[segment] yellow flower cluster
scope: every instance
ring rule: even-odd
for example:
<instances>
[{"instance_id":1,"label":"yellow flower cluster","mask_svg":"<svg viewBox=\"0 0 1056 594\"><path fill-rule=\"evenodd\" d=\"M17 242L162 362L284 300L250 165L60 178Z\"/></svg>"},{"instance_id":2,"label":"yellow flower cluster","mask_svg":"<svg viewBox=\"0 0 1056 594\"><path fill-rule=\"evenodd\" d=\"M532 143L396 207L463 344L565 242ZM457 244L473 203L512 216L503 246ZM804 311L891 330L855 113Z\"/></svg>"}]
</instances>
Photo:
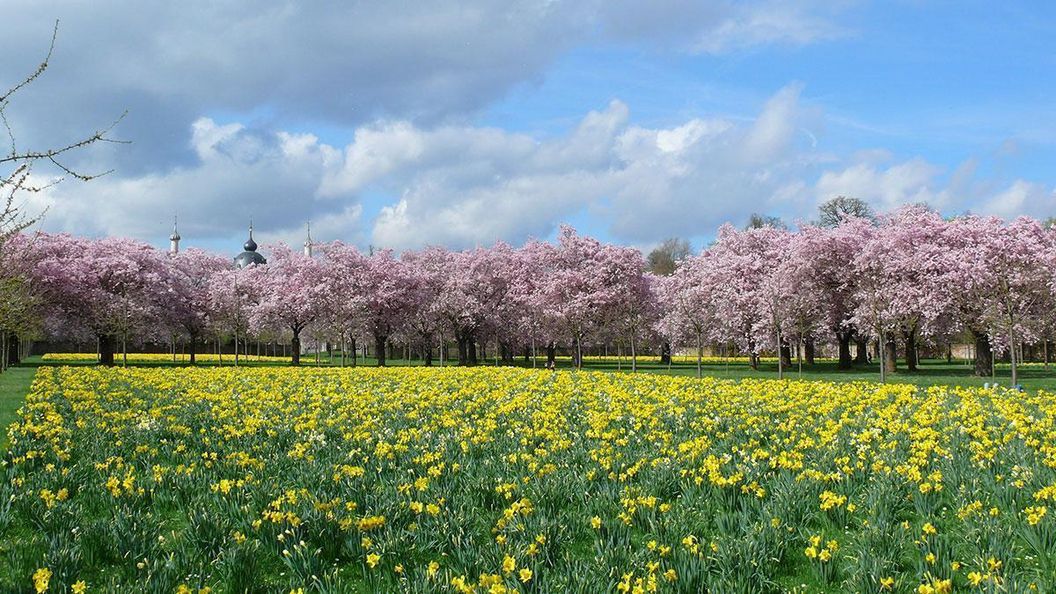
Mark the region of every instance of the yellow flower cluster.
<instances>
[{"instance_id":1,"label":"yellow flower cluster","mask_svg":"<svg viewBox=\"0 0 1056 594\"><path fill-rule=\"evenodd\" d=\"M175 357L170 353L127 353L127 360L132 363L152 363L179 362L190 362L189 354L181 353L176 353ZM93 362L98 360L98 355L94 353L47 353L41 356L42 361L53 362ZM239 360L255 362L290 362L290 356L276 356L249 354L239 354ZM222 361L226 363L233 363L235 358L234 354L226 354L222 356L215 353L196 353L197 362L215 362ZM119 353L114 357L119 360L124 357Z\"/></svg>"},{"instance_id":2,"label":"yellow flower cluster","mask_svg":"<svg viewBox=\"0 0 1056 594\"><path fill-rule=\"evenodd\" d=\"M822 547L822 536L816 535L809 538L809 545L804 551L805 556L809 559L818 561L824 563L831 561L836 552L840 549L837 540L827 540L824 547Z\"/></svg>"},{"instance_id":3,"label":"yellow flower cluster","mask_svg":"<svg viewBox=\"0 0 1056 594\"><path fill-rule=\"evenodd\" d=\"M93 529L92 542L107 542L111 520L135 527L151 544L146 553L106 555L121 567L105 574L144 580L151 567L181 559L205 559L174 573L196 576L196 590L243 591L256 578L255 591L292 591L360 579L363 591L471 592L594 591L645 592L743 591L762 584L803 578L780 573L811 570L833 589L944 592L1000 582L1056 588L1035 545L1056 542L1050 501L1056 501L1056 399L1050 394L949 387L673 377L499 368L141 368L41 367L17 422L9 428L4 482L16 491L14 509L27 510L13 527L56 544ZM8 590L57 588L52 570L29 567ZM947 544L968 538L984 562L970 561ZM263 567L248 578L237 571L238 559L253 559ZM63 592L87 587L54 567Z\"/></svg>"}]
</instances>

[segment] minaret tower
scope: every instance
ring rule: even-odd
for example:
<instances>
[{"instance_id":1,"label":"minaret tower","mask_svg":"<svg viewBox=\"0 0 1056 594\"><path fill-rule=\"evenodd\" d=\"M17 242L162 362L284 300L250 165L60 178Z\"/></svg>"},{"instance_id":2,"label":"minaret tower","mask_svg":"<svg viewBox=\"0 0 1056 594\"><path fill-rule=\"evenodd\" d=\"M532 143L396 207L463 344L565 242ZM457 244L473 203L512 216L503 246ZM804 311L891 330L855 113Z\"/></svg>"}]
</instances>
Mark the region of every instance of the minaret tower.
<instances>
[{"instance_id":1,"label":"minaret tower","mask_svg":"<svg viewBox=\"0 0 1056 594\"><path fill-rule=\"evenodd\" d=\"M177 227L177 219L174 215L174 222L173 231L170 237L170 248L169 253L172 255L176 255L179 251L179 244L181 237L178 232Z\"/></svg>"},{"instance_id":2,"label":"minaret tower","mask_svg":"<svg viewBox=\"0 0 1056 594\"><path fill-rule=\"evenodd\" d=\"M310 220L307 224L307 235L306 239L304 243L304 255L308 257L312 257L313 253L313 243L310 232Z\"/></svg>"}]
</instances>

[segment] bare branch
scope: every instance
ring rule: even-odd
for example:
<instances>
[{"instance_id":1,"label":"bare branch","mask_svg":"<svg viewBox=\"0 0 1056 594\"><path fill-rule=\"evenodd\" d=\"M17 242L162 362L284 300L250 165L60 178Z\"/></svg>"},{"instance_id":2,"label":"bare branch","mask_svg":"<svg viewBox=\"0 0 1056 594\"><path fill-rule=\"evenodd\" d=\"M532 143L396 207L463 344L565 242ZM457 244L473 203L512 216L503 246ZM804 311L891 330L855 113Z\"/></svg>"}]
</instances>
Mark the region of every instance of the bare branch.
<instances>
[{"instance_id":1,"label":"bare branch","mask_svg":"<svg viewBox=\"0 0 1056 594\"><path fill-rule=\"evenodd\" d=\"M35 71L0 96L0 123L2 123L10 142L11 150L9 154L0 158L0 163L27 163L39 160L48 160L68 175L83 181L87 181L107 174L111 171L95 174L89 174L78 172L59 162L56 158L70 151L100 142L126 144L130 142L111 138L107 136L127 114L127 109L107 127L79 140L58 148L54 148L41 151L26 151L18 153L15 136L6 115L6 108L12 95L32 82L42 75L49 65L55 46L59 24L56 20L46 56ZM37 187L35 190L22 184L21 189L29 191L38 191L48 186ZM0 180L0 187L11 185L6 181Z\"/></svg>"},{"instance_id":2,"label":"bare branch","mask_svg":"<svg viewBox=\"0 0 1056 594\"><path fill-rule=\"evenodd\" d=\"M13 155L17 154L16 142L13 131L7 118L5 110L3 105L0 105L0 117L7 133L11 144L11 150L10 154Z\"/></svg>"},{"instance_id":3,"label":"bare branch","mask_svg":"<svg viewBox=\"0 0 1056 594\"><path fill-rule=\"evenodd\" d=\"M105 142L117 144L130 144L130 141L113 139L105 136L127 115L127 110L106 128L95 132L89 136L60 148L43 151L32 151L0 157L0 163L33 161L38 160L50 160L64 153L99 142Z\"/></svg>"},{"instance_id":4,"label":"bare branch","mask_svg":"<svg viewBox=\"0 0 1056 594\"><path fill-rule=\"evenodd\" d=\"M0 105L6 103L8 98L19 90L32 82L42 74L48 67L55 45L59 24L59 20L57 19L54 26L49 48L45 57L34 72L0 96Z\"/></svg>"},{"instance_id":5,"label":"bare branch","mask_svg":"<svg viewBox=\"0 0 1056 594\"><path fill-rule=\"evenodd\" d=\"M32 183L30 174L32 165L39 161L48 161L68 176L84 181L88 181L109 174L112 170L101 173L82 173L63 163L61 157L72 151L100 142L125 144L129 142L110 138L108 134L127 116L127 110L107 127L62 147L43 150L31 150L20 152L16 145L16 138L6 114L6 109L12 96L42 75L48 67L56 43L59 21L56 20L47 54L36 70L0 96L0 120L10 143L10 153L0 158L0 164L11 163L15 170L0 179L0 190L3 194L0 198L0 257L8 240L41 220L43 213L33 216L27 216L24 204L16 203L16 197L22 193L37 193L60 182L65 177L59 177L43 184Z\"/></svg>"},{"instance_id":6,"label":"bare branch","mask_svg":"<svg viewBox=\"0 0 1056 594\"><path fill-rule=\"evenodd\" d=\"M54 158L49 158L49 161L55 165L67 174L82 181L89 181L109 174L113 172L113 168L104 172L96 174L83 174L70 169Z\"/></svg>"}]
</instances>

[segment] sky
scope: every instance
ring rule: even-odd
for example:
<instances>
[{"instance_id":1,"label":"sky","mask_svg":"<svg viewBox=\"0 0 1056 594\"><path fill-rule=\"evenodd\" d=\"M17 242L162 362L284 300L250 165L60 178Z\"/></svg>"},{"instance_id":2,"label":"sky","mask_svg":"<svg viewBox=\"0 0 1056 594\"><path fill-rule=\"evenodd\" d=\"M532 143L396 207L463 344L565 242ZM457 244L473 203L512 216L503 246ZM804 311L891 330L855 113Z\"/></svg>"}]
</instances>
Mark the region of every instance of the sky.
<instances>
[{"instance_id":1,"label":"sky","mask_svg":"<svg viewBox=\"0 0 1056 594\"><path fill-rule=\"evenodd\" d=\"M5 111L19 149L58 146L95 131L127 112L110 135L128 144L98 144L71 156L65 164L85 173L113 171L88 183L69 178L23 198L26 210L45 213L42 228L91 236L129 236L164 247L176 215L184 245L237 252L252 219L258 242L302 242L308 220L315 239L402 250L437 244L457 248L553 237L562 223L607 241L648 249L668 237L685 237L701 248L725 221L741 227L752 213L780 216L792 225L812 220L819 204L840 194L865 199L879 212L922 201L949 215L971 212L1003 216L1056 216L1056 3L1041 2L805 0L797 1L466 0L462 2L304 2L209 0L102 0L98 2L7 0L0 26L0 86L9 87L32 71L45 54L56 19L59 23L57 44L46 74L13 96ZM59 173L40 165L33 173L38 183L54 182Z\"/></svg>"}]
</instances>

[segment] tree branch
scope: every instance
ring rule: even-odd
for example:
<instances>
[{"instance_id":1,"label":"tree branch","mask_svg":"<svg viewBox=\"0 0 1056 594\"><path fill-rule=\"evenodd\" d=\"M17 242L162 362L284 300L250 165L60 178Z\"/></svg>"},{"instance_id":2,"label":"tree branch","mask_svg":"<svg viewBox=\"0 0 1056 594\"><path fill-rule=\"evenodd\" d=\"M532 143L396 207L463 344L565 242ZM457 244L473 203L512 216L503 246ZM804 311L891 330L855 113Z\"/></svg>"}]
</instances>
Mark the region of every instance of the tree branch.
<instances>
[{"instance_id":1,"label":"tree branch","mask_svg":"<svg viewBox=\"0 0 1056 594\"><path fill-rule=\"evenodd\" d=\"M10 96L22 88L33 82L37 78L47 69L53 52L58 31L59 21L56 20L53 30L53 34L50 41L49 48L45 57L34 72L0 96L0 105L5 104Z\"/></svg>"}]
</instances>

